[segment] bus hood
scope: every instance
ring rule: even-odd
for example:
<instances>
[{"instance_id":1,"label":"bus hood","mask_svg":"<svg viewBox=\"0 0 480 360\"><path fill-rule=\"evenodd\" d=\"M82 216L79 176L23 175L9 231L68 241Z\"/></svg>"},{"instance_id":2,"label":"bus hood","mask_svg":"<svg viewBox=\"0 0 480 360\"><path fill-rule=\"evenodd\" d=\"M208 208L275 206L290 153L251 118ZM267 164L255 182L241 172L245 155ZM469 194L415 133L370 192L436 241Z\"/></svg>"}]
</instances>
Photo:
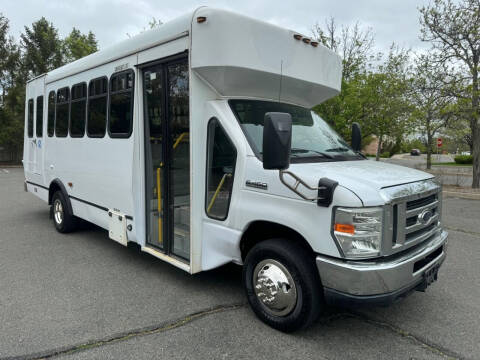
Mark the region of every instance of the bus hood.
<instances>
[{"instance_id":1,"label":"bus hood","mask_svg":"<svg viewBox=\"0 0 480 360\"><path fill-rule=\"evenodd\" d=\"M348 189L357 195L361 200L365 206L372 206L384 204L384 200L380 195L380 189L433 178L431 174L411 168L387 163L368 160L358 160L356 161L347 161L295 164L291 164L289 171L295 174L312 186L317 186L320 178L326 177L339 183L339 185Z\"/></svg>"}]
</instances>

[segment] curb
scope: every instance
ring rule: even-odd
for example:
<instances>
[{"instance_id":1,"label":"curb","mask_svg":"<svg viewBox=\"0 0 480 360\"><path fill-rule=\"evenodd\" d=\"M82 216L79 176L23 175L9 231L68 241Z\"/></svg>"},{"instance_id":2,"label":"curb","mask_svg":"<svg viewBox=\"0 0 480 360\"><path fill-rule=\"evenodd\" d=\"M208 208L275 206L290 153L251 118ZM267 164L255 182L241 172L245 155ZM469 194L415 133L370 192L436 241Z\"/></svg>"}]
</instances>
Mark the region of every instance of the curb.
<instances>
[{"instance_id":1,"label":"curb","mask_svg":"<svg viewBox=\"0 0 480 360\"><path fill-rule=\"evenodd\" d=\"M480 193L469 193L463 192L447 191L443 190L442 193L445 197L450 197L467 199L476 200L480 200Z\"/></svg>"}]
</instances>

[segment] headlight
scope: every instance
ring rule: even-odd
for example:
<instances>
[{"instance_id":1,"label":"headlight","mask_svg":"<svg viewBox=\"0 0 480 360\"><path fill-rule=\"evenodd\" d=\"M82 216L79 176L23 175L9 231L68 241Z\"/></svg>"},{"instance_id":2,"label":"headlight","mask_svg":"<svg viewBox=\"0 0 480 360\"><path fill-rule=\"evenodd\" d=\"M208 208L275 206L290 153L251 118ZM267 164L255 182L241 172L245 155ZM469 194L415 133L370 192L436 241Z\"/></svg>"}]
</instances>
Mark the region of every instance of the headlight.
<instances>
[{"instance_id":1,"label":"headlight","mask_svg":"<svg viewBox=\"0 0 480 360\"><path fill-rule=\"evenodd\" d=\"M382 232L383 208L378 207L364 208L337 208L335 212L333 226L334 226L333 233L346 258L365 258L378 256L381 250Z\"/></svg>"}]
</instances>

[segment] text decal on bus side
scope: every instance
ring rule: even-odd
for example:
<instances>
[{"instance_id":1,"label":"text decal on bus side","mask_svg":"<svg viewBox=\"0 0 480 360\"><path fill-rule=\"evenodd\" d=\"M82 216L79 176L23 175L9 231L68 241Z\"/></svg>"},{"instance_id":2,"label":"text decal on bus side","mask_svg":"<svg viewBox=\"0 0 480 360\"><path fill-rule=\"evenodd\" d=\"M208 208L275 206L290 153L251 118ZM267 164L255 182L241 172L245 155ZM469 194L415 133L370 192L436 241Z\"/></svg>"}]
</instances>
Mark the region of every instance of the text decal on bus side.
<instances>
[{"instance_id":1,"label":"text decal on bus side","mask_svg":"<svg viewBox=\"0 0 480 360\"><path fill-rule=\"evenodd\" d=\"M126 63L115 67L114 70L116 72L122 71L128 69L128 63Z\"/></svg>"}]
</instances>

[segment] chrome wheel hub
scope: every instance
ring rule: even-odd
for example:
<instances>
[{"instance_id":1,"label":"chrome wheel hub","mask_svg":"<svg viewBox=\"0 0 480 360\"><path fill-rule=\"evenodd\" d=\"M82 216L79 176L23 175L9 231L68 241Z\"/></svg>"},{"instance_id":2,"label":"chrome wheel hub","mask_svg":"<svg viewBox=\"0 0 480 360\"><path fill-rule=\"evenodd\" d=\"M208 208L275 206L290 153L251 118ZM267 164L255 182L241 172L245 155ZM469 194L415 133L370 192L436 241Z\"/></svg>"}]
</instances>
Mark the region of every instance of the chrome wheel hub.
<instances>
[{"instance_id":1,"label":"chrome wheel hub","mask_svg":"<svg viewBox=\"0 0 480 360\"><path fill-rule=\"evenodd\" d=\"M253 274L253 283L256 295L260 302L270 314L278 316L284 316L290 313L295 307L297 300L297 293L295 284L291 275L287 269L282 264L275 260L271 259L267 259L260 262L255 268Z\"/></svg>"},{"instance_id":2,"label":"chrome wheel hub","mask_svg":"<svg viewBox=\"0 0 480 360\"><path fill-rule=\"evenodd\" d=\"M57 224L61 224L63 220L63 208L62 204L60 200L56 199L54 202L53 206L54 208L54 217L55 221Z\"/></svg>"}]
</instances>

